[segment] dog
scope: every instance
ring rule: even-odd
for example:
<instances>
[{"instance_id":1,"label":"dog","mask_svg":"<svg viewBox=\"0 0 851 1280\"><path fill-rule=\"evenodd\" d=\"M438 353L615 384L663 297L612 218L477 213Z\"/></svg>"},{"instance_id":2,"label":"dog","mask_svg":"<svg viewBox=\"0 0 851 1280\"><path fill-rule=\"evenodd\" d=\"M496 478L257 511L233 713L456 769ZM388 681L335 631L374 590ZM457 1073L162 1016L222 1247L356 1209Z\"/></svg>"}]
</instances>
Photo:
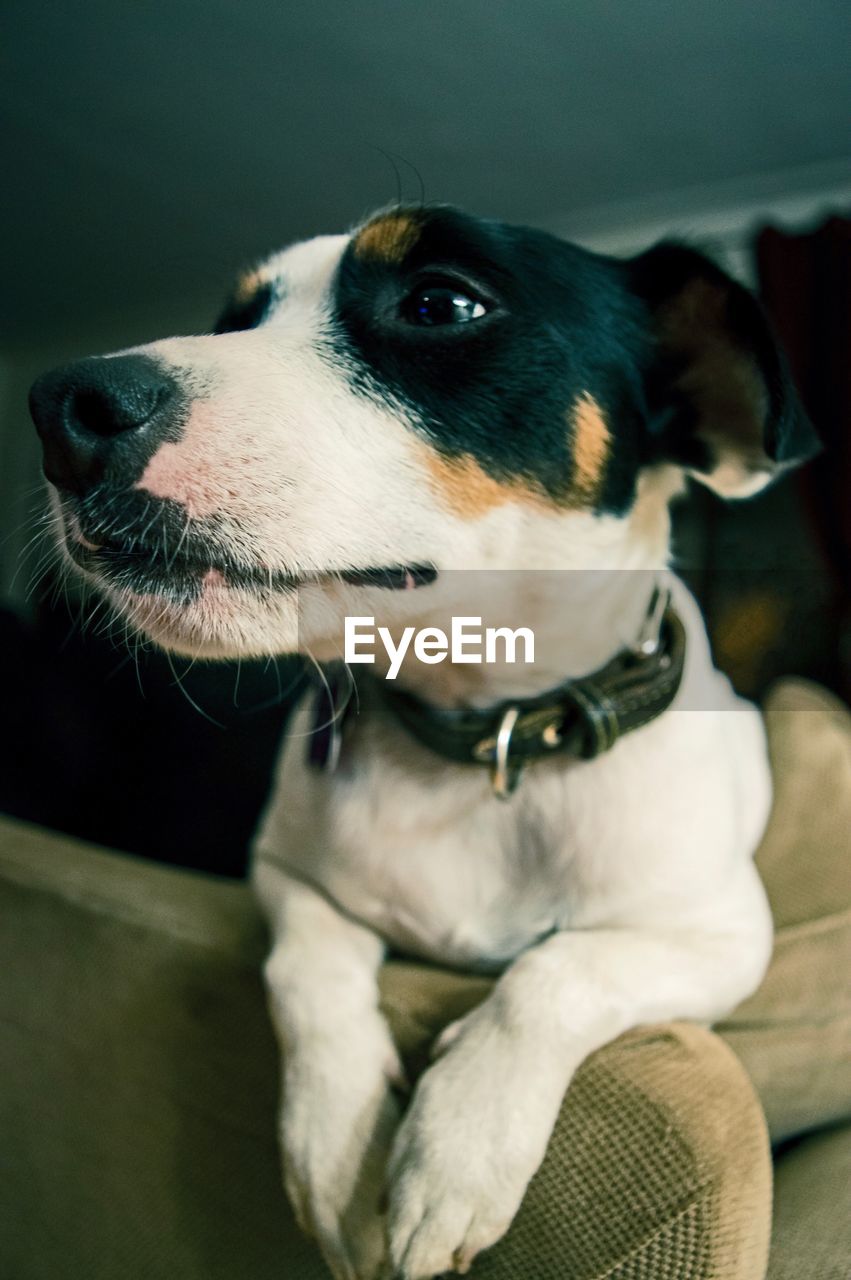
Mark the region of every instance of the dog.
<instances>
[{"instance_id":1,"label":"dog","mask_svg":"<svg viewBox=\"0 0 851 1280\"><path fill-rule=\"evenodd\" d=\"M636 1025L680 1017L712 1024L758 987L772 950L771 916L752 859L770 808L770 779L761 718L714 669L698 606L670 569L670 503L690 477L729 497L749 496L818 447L756 299L695 249L667 241L628 261L599 256L543 233L429 205L384 209L348 234L319 237L276 254L241 277L213 334L167 339L45 373L30 394L63 555L132 626L174 653L211 658L305 652L330 676L298 706L256 844L252 878L274 937L264 976L282 1058L281 1140L285 1185L300 1224L315 1237L335 1278L460 1274L506 1231L541 1160L571 1077L589 1053ZM401 1060L378 1005L377 971L388 950L497 976L491 996L439 1036L432 1061L406 1103ZM386 653L356 678L357 713L340 662L346 618L383 621L387 637L462 614L499 625L520 619L535 636L535 664L427 662L404 656L391 690Z\"/></svg>"}]
</instances>

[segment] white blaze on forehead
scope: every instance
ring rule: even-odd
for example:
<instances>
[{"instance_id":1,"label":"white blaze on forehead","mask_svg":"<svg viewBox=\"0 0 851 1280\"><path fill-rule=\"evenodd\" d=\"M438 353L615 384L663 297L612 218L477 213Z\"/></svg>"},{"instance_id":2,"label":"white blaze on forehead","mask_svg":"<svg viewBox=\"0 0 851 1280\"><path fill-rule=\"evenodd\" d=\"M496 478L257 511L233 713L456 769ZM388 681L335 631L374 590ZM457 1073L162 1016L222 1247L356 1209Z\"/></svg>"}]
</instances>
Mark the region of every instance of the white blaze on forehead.
<instances>
[{"instance_id":1,"label":"white blaze on forehead","mask_svg":"<svg viewBox=\"0 0 851 1280\"><path fill-rule=\"evenodd\" d=\"M264 281L281 282L281 304L269 320L274 323L276 312L285 318L287 301L298 301L304 303L319 303L328 294L337 266L350 239L348 235L322 236L297 244L270 257L258 268L257 273Z\"/></svg>"}]
</instances>

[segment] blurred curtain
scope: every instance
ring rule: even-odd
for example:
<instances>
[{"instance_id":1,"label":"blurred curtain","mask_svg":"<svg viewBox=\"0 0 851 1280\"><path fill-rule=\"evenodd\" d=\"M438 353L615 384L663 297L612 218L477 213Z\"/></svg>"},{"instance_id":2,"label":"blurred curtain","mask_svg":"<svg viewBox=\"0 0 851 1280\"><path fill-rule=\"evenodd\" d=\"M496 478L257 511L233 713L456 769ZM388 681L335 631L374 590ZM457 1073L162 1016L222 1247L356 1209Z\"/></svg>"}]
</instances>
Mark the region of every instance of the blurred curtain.
<instances>
[{"instance_id":1,"label":"blurred curtain","mask_svg":"<svg viewBox=\"0 0 851 1280\"><path fill-rule=\"evenodd\" d=\"M824 453L801 473L800 482L808 511L832 577L834 596L832 649L836 662L835 685L851 701L851 219L833 216L817 229L805 234L790 234L770 226L760 231L756 240L756 262L761 295L788 355L803 401L825 445Z\"/></svg>"}]
</instances>

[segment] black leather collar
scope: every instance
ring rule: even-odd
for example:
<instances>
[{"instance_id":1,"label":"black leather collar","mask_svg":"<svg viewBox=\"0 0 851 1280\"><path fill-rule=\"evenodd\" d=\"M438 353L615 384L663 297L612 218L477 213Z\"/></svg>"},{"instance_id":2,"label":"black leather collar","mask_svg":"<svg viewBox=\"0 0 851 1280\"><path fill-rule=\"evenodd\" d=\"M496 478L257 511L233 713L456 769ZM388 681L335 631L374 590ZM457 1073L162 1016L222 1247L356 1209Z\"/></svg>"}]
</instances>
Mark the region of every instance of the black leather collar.
<instances>
[{"instance_id":1,"label":"black leather collar","mask_svg":"<svg viewBox=\"0 0 851 1280\"><path fill-rule=\"evenodd\" d=\"M385 699L402 724L424 745L452 761L490 767L495 793L503 798L514 790L525 765L536 759L561 754L588 760L610 749L620 736L653 720L671 705L680 685L685 657L685 631L666 594L655 590L642 634L635 646L620 651L611 661L591 675L569 681L535 698L511 701L483 710L446 710L432 705L386 681L380 683Z\"/></svg>"},{"instance_id":2,"label":"black leather collar","mask_svg":"<svg viewBox=\"0 0 851 1280\"><path fill-rule=\"evenodd\" d=\"M596 672L567 682L535 698L507 701L486 709L447 710L433 705L387 681L377 681L386 703L409 732L427 748L454 762L490 768L495 795L506 799L514 790L525 766L536 759L560 754L588 760L610 749L621 736L650 722L670 706L680 686L685 658L685 633L683 624L671 606L669 593L656 587L636 644L623 650ZM312 742L309 759L315 764L332 768L339 741L339 715L345 713L332 690L330 696L334 703L332 742L327 742L329 701L318 699L326 714L325 732Z\"/></svg>"}]
</instances>

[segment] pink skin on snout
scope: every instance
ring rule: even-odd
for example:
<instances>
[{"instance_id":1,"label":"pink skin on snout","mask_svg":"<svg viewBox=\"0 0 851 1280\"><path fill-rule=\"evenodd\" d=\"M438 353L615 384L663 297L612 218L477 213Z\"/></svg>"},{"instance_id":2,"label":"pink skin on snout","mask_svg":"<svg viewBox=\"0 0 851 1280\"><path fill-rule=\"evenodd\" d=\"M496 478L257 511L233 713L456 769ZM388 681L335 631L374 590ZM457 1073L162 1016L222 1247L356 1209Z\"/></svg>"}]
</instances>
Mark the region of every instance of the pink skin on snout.
<instances>
[{"instance_id":1,"label":"pink skin on snout","mask_svg":"<svg viewBox=\"0 0 851 1280\"><path fill-rule=\"evenodd\" d=\"M162 444L149 461L135 488L157 498L175 501L184 506L190 518L204 518L215 514L221 503L221 482L217 483L217 469L209 458L204 456L204 444L209 442L216 425L208 404L196 404L192 409L180 441Z\"/></svg>"}]
</instances>

